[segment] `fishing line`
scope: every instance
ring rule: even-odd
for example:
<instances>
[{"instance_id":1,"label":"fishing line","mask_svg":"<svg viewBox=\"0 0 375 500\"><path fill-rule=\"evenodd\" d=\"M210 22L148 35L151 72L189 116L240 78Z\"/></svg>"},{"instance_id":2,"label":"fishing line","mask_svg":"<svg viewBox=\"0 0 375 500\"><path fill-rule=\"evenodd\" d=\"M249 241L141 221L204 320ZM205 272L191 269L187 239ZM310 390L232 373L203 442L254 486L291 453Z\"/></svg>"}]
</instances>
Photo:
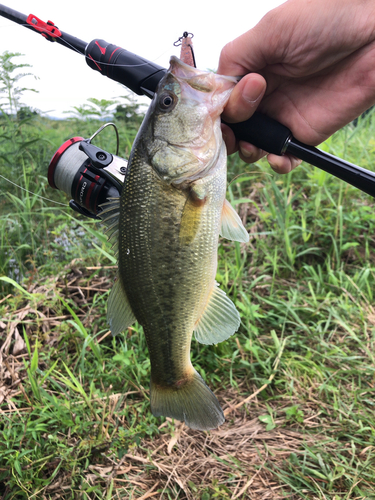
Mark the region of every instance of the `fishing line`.
<instances>
[{"instance_id":1,"label":"fishing line","mask_svg":"<svg viewBox=\"0 0 375 500\"><path fill-rule=\"evenodd\" d=\"M234 181L240 177L245 175L249 175L249 177L256 176L266 175L267 176L272 176L273 174L269 172L253 171L250 172L246 171L239 174L238 174L228 183L227 188L229 188Z\"/></svg>"},{"instance_id":2,"label":"fishing line","mask_svg":"<svg viewBox=\"0 0 375 500\"><path fill-rule=\"evenodd\" d=\"M64 206L66 208L67 205L63 203L44 197L43 196L33 192L17 184L0 174L0 178L1 178L13 185L19 188L24 191L33 195L44 200L60 205Z\"/></svg>"}]
</instances>

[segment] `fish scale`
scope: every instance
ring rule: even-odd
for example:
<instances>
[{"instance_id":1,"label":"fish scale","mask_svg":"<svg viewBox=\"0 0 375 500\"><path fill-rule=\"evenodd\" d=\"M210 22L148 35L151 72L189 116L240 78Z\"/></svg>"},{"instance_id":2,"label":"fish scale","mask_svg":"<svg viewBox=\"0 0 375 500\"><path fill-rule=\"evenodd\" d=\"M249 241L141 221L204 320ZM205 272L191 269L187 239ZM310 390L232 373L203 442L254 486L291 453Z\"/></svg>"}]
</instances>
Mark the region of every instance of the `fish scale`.
<instances>
[{"instance_id":1,"label":"fish scale","mask_svg":"<svg viewBox=\"0 0 375 500\"><path fill-rule=\"evenodd\" d=\"M207 288L214 280L216 268L217 238L220 218L216 217L216 237L213 239L207 228L215 225L209 222L211 206L207 206L206 216L202 216L202 237L197 239L187 248L180 247L179 236L181 215L186 201L186 195L172 186L167 186L156 176L150 165L141 160L133 159L125 184L121 200L120 231L119 239L123 251L120 250L119 269L130 304L137 319L144 329L150 353L152 369L152 380L156 383L163 383L170 379L177 380L184 378L187 367L186 360L193 330L197 317L197 309L203 308L201 289ZM137 190L132 187L139 183L143 185L142 201L148 208L142 211L143 218L139 216L140 205ZM225 177L221 173L222 180L225 184ZM163 368L154 371L154 366ZM165 352L173 352L173 356Z\"/></svg>"},{"instance_id":2,"label":"fish scale","mask_svg":"<svg viewBox=\"0 0 375 500\"><path fill-rule=\"evenodd\" d=\"M137 320L143 327L151 360L151 410L155 416L163 415L184 421L191 428L204 430L215 428L224 421L223 412L217 399L193 367L190 360L190 348L193 331L200 342L212 344L226 339L237 330L240 322L239 315L230 299L218 287L215 281L219 232L224 236L247 242L248 236L238 216L225 199L226 185L226 152L220 129L220 115L234 85L234 79L199 71L172 57L170 70L160 83L156 94L133 144L120 201L113 200L103 209L102 218L113 226L113 219L119 211L119 223L109 236L118 246L119 269L118 278L109 297L107 318L114 335Z\"/></svg>"}]
</instances>

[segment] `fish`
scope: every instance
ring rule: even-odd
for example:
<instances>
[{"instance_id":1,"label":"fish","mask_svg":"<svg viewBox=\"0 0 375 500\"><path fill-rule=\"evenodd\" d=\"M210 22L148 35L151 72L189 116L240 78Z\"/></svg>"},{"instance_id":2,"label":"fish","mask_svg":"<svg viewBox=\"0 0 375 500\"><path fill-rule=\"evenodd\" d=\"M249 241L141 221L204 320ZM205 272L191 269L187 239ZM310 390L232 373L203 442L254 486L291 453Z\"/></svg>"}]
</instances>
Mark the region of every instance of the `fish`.
<instances>
[{"instance_id":1,"label":"fish","mask_svg":"<svg viewBox=\"0 0 375 500\"><path fill-rule=\"evenodd\" d=\"M238 79L196 69L172 55L169 69L160 82L133 144L121 196L104 204L101 216L118 257L118 276L108 298L107 318L112 334L116 335L137 321L143 328L149 352L151 368L150 403L153 415L169 417L183 422L192 429L207 430L216 428L224 422L224 415L218 400L192 365L190 358L190 350L193 332L197 341L204 344L214 344L224 341L239 329L240 317L235 306L215 280L219 235L229 239L247 243L249 236L237 213L226 199L227 156L220 125L220 116Z\"/></svg>"}]
</instances>

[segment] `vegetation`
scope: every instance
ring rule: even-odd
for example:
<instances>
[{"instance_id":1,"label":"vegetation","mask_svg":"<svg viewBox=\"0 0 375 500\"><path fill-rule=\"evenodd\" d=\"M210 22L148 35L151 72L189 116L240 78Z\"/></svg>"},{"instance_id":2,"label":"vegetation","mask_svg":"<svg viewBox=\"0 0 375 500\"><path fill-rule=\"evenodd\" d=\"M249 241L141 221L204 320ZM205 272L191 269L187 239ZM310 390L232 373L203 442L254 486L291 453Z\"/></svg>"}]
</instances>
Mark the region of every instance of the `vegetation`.
<instances>
[{"instance_id":1,"label":"vegetation","mask_svg":"<svg viewBox=\"0 0 375 500\"><path fill-rule=\"evenodd\" d=\"M235 302L242 320L239 332L227 341L213 347L192 343L193 362L220 399L228 420L220 429L209 432L192 431L180 423L151 416L149 405L149 361L142 329L137 325L113 339L108 333L105 317L107 299L116 268L101 225L69 212L65 195L48 187L46 176L48 164L55 150L71 136L91 136L100 125L99 119L76 116L73 120L52 121L32 113L23 118L3 113L0 124L0 187L1 191L0 248L0 495L2 499L144 499L148 498L183 499L374 499L375 486L375 426L374 405L375 375L374 244L375 224L373 199L322 171L304 164L287 176L273 174L264 161L248 167L235 156L229 159L228 199L237 208L250 234L249 245L220 241L217 280ZM374 166L375 127L369 115L356 126L345 127L322 146L329 152L369 169ZM128 156L137 125L118 118L122 157ZM107 129L96 143L115 152L115 135Z\"/></svg>"}]
</instances>

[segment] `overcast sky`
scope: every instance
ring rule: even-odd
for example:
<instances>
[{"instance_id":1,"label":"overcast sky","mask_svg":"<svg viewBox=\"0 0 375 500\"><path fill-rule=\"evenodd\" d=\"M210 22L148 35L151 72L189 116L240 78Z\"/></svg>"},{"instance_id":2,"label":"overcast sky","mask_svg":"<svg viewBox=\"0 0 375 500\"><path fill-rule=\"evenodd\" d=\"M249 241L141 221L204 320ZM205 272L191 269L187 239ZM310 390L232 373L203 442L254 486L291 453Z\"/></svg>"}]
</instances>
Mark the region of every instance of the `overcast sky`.
<instances>
[{"instance_id":1,"label":"overcast sky","mask_svg":"<svg viewBox=\"0 0 375 500\"><path fill-rule=\"evenodd\" d=\"M60 2L48 0L5 0L5 5L26 15L32 14L45 21L51 20L63 31L89 43L92 39L100 38L133 52L164 67L168 67L169 58L172 54L179 56L179 49L172 45L186 30L194 34L194 45L197 67L201 69L216 69L221 48L228 42L254 26L266 12L281 4L283 0L236 0L216 3L199 0L179 1L165 0L159 3L154 0L110 2L93 2L66 0ZM48 42L41 36L0 16L0 51L20 52L26 56L14 60L31 64L33 74L39 77L39 81L23 79L23 84L38 90L39 94L25 93L23 100L25 104L57 117L64 116L62 112L75 106L84 104L87 98L111 99L124 94L123 87L87 67L84 57L58 44Z\"/></svg>"}]
</instances>

